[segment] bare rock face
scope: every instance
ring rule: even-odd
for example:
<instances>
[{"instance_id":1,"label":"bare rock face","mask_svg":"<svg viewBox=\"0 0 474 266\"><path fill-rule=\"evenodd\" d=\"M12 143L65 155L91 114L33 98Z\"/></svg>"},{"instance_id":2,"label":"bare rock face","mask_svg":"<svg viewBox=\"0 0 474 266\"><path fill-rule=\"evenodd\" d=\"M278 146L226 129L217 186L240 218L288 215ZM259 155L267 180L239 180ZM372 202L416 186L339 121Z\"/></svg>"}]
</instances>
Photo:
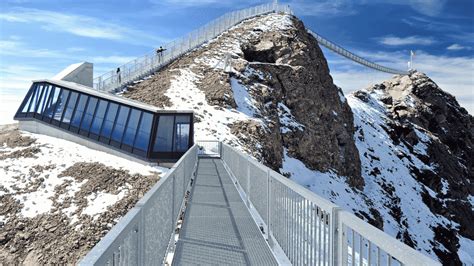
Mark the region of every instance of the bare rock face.
<instances>
[{"instance_id":1,"label":"bare rock face","mask_svg":"<svg viewBox=\"0 0 474 266\"><path fill-rule=\"evenodd\" d=\"M426 186L422 194L422 200L434 214L440 215L459 224L458 228L441 224L433 227L434 239L443 245L432 249L444 263L462 264L457 253L459 246L458 234L469 239L474 239L474 228L471 223L474 219L474 212L468 198L474 196L474 117L461 107L453 96L445 92L423 73L417 72L412 72L408 75L395 77L364 91L355 92L354 96L366 102L370 99L369 95L375 95L383 103L388 119L385 130L390 136L393 142L408 147L411 153L426 165L430 165L431 169L412 167L411 174L416 180ZM426 145L426 153L421 152L416 148L420 145ZM423 132L427 139L422 139L417 132ZM399 157L406 157L403 153Z\"/></svg>"},{"instance_id":2,"label":"bare rock face","mask_svg":"<svg viewBox=\"0 0 474 266\"><path fill-rule=\"evenodd\" d=\"M261 99L267 103L282 103L289 108L296 120L304 126L304 131L293 130L282 134L282 145L287 148L290 155L301 160L310 168L325 172L332 169L341 175L347 176L349 185L361 189L364 185L364 181L360 176L360 163L357 150L352 137L354 132L352 113L341 92L333 83L326 60L315 39L307 33L301 21L293 17L293 23L295 27L284 32L274 31L266 32L256 38L251 39L243 47L244 58L249 62L253 68L264 73L269 77L268 84L273 90L266 99Z\"/></svg>"}]
</instances>

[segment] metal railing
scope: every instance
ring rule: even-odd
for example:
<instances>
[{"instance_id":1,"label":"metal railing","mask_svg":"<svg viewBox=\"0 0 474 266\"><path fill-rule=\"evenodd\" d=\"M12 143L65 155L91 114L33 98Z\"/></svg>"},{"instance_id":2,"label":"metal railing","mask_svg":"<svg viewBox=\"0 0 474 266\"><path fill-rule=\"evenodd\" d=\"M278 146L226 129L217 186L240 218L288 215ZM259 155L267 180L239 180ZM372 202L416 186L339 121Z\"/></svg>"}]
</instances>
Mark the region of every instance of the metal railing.
<instances>
[{"instance_id":1,"label":"metal railing","mask_svg":"<svg viewBox=\"0 0 474 266\"><path fill-rule=\"evenodd\" d=\"M218 147L220 155L225 167L235 181L251 213L256 213L270 245L274 251L282 250L292 265L441 265L415 250L327 200L317 195L226 144L208 141L204 143L210 147ZM169 249L173 243L174 231L182 209L190 181L196 170L199 150L198 144L192 147L177 163L112 229L86 256L79 265L148 265L162 264Z\"/></svg>"},{"instance_id":2,"label":"metal railing","mask_svg":"<svg viewBox=\"0 0 474 266\"><path fill-rule=\"evenodd\" d=\"M310 30L307 31L314 36L318 43L331 50L355 62L370 68L383 72L392 74L396 74L405 75L409 72L386 67L367 60L357 55L328 40L320 35Z\"/></svg>"},{"instance_id":3,"label":"metal railing","mask_svg":"<svg viewBox=\"0 0 474 266\"><path fill-rule=\"evenodd\" d=\"M292 264L297 265L437 265L440 264L415 250L327 200L315 194L285 177L263 165L226 144L222 144L221 157L226 168L237 181L250 209L255 209L264 223L264 228L270 243L277 243Z\"/></svg>"},{"instance_id":4,"label":"metal railing","mask_svg":"<svg viewBox=\"0 0 474 266\"><path fill-rule=\"evenodd\" d=\"M198 145L194 145L175 165L164 177L145 194L139 201L102 239L80 262L79 265L151 265L162 264L171 242L175 232L176 225L182 209L190 181L196 170Z\"/></svg>"},{"instance_id":5,"label":"metal railing","mask_svg":"<svg viewBox=\"0 0 474 266\"><path fill-rule=\"evenodd\" d=\"M292 14L291 9L286 5L281 5L274 2L224 14L220 17L193 31L182 37L167 44L163 45L164 51L159 53L155 50L149 52L143 56L118 67L119 71L115 69L105 73L95 78L93 87L100 91L112 91L122 87L149 75L186 53L212 39L244 20L261 15L274 12L282 12Z\"/></svg>"}]
</instances>

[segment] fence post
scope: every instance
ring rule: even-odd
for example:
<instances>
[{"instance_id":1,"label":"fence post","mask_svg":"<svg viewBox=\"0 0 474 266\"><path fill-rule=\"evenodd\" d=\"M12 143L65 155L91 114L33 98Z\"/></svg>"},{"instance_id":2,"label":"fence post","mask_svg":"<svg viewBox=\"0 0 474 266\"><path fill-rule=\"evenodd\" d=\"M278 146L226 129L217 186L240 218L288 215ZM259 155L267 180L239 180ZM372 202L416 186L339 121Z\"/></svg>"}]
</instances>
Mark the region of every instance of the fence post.
<instances>
[{"instance_id":1,"label":"fence post","mask_svg":"<svg viewBox=\"0 0 474 266\"><path fill-rule=\"evenodd\" d=\"M137 264L138 265L144 265L145 263L145 243L144 245L145 237L145 219L144 214L143 207L140 207L140 215L139 213L140 219L138 229L138 237L137 235L138 241Z\"/></svg>"},{"instance_id":2,"label":"fence post","mask_svg":"<svg viewBox=\"0 0 474 266\"><path fill-rule=\"evenodd\" d=\"M339 213L342 209L339 207L333 207L331 213L331 222L330 239L331 247L330 254L331 252L330 259L331 257L330 266L342 265L342 247L343 239L342 224L340 221Z\"/></svg>"},{"instance_id":3,"label":"fence post","mask_svg":"<svg viewBox=\"0 0 474 266\"><path fill-rule=\"evenodd\" d=\"M271 179L270 171L271 170L267 169L267 232L268 242L271 248L272 247L273 248L272 234L271 218L272 213L271 212L271 202L272 197L271 193L272 189L271 184L272 180Z\"/></svg>"},{"instance_id":4,"label":"fence post","mask_svg":"<svg viewBox=\"0 0 474 266\"><path fill-rule=\"evenodd\" d=\"M247 189L246 197L247 201L247 205L249 208L249 210L251 206L250 203L250 163L248 159L249 158L244 158L246 159L247 171L247 185L246 183Z\"/></svg>"}]
</instances>

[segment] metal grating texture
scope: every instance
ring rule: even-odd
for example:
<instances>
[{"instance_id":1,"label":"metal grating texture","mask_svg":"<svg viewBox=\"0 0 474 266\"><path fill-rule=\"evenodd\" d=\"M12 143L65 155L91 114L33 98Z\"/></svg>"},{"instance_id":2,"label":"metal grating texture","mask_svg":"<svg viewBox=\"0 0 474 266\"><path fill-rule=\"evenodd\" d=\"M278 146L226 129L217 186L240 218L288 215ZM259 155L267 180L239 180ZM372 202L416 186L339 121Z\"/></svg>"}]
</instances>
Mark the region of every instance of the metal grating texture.
<instances>
[{"instance_id":1,"label":"metal grating texture","mask_svg":"<svg viewBox=\"0 0 474 266\"><path fill-rule=\"evenodd\" d=\"M173 265L182 265L199 264L214 265L218 264L237 265L277 265L276 261L260 230L248 211L228 173L219 159L199 158L197 174L192 190L190 201L188 205L184 222L176 247Z\"/></svg>"}]
</instances>

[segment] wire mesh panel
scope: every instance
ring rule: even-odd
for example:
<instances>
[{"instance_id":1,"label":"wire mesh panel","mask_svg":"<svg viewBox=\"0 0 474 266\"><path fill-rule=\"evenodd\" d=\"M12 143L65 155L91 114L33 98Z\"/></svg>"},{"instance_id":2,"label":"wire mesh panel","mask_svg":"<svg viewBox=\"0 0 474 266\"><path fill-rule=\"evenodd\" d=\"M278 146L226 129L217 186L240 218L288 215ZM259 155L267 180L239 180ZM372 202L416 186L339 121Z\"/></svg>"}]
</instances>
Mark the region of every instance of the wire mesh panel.
<instances>
[{"instance_id":1,"label":"wire mesh panel","mask_svg":"<svg viewBox=\"0 0 474 266\"><path fill-rule=\"evenodd\" d=\"M252 162L249 162L249 177L250 181L249 196L250 200L254 205L260 215L266 224L268 224L267 210L268 206L268 178L266 169L261 166L256 164Z\"/></svg>"},{"instance_id":2,"label":"wire mesh panel","mask_svg":"<svg viewBox=\"0 0 474 266\"><path fill-rule=\"evenodd\" d=\"M79 265L154 265L162 263L169 245L171 239L174 235L175 226L180 214L180 211L183 204L187 187L195 171L197 160L197 147L195 144L157 184L153 186L137 204L136 207L132 208L90 252L86 256Z\"/></svg>"},{"instance_id":3,"label":"wire mesh panel","mask_svg":"<svg viewBox=\"0 0 474 266\"><path fill-rule=\"evenodd\" d=\"M168 178L146 203L142 206L143 232L143 257L145 265L152 265L152 264L162 260L167 249L170 236L170 232L174 230L173 218L173 178Z\"/></svg>"}]
</instances>

